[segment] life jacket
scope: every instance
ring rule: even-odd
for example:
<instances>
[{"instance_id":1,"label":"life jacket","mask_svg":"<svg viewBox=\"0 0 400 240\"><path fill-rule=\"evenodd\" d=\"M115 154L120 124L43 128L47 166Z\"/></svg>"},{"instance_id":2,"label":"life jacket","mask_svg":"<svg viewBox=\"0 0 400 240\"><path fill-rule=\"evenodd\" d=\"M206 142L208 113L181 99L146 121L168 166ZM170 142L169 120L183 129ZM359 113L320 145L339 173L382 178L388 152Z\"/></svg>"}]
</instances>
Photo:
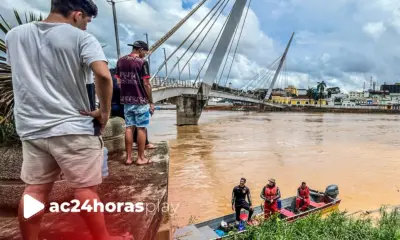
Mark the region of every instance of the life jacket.
<instances>
[{"instance_id":1,"label":"life jacket","mask_svg":"<svg viewBox=\"0 0 400 240\"><path fill-rule=\"evenodd\" d=\"M305 198L309 198L309 196L310 192L308 187L307 187L304 189L301 188L301 185L299 188L299 193L300 197Z\"/></svg>"},{"instance_id":2,"label":"life jacket","mask_svg":"<svg viewBox=\"0 0 400 240\"><path fill-rule=\"evenodd\" d=\"M267 199L271 200L276 197L277 189L277 187L275 186L272 188L271 188L267 186L266 188L265 186L265 190L264 194L266 198Z\"/></svg>"}]
</instances>

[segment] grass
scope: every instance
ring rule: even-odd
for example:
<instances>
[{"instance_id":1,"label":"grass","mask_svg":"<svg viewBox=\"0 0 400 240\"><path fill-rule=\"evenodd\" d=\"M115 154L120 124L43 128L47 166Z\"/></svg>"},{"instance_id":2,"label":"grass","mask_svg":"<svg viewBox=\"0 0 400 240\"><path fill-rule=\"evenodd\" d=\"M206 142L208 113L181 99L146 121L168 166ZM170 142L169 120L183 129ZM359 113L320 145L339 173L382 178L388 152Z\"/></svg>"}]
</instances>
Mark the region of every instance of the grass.
<instances>
[{"instance_id":1,"label":"grass","mask_svg":"<svg viewBox=\"0 0 400 240\"><path fill-rule=\"evenodd\" d=\"M230 240L236 239L270 240L400 240L400 209L395 210L388 212L382 209L380 213L380 217L375 221L371 218L354 218L346 216L346 212L334 212L326 217L315 214L291 223L287 223L276 218L272 218L262 223L258 226L247 226L247 231L243 233L226 238Z\"/></svg>"}]
</instances>

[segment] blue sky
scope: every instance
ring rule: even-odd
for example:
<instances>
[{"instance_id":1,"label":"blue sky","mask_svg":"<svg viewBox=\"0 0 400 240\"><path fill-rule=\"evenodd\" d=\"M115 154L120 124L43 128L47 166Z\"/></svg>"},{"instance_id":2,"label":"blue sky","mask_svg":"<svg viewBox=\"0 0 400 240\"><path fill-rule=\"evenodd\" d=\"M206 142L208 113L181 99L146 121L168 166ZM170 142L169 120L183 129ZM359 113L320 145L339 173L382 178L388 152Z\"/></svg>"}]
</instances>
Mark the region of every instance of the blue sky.
<instances>
[{"instance_id":1,"label":"blue sky","mask_svg":"<svg viewBox=\"0 0 400 240\"><path fill-rule=\"evenodd\" d=\"M188 9L192 8L192 7L195 3L197 1L186 0L182 0L182 6L184 9Z\"/></svg>"},{"instance_id":2,"label":"blue sky","mask_svg":"<svg viewBox=\"0 0 400 240\"><path fill-rule=\"evenodd\" d=\"M400 1L384 0L369 0L367 5L365 0L341 0L331 1L309 0L252 0L248 17L229 80L235 88L245 84L264 68L269 66L283 51L292 31L296 33L287 58L286 67L276 86L283 86L290 83L302 88L309 86L315 86L318 81L324 80L329 87L337 86L345 91L362 90L365 80L368 88L371 75L377 84L399 82L400 73L397 69L400 62L400 48L397 43L400 38ZM130 49L126 44L138 39L145 39L144 33L148 32L151 45L168 31L194 7L201 1L197 0L132 0L117 4L121 49L123 54L129 53ZM107 44L104 50L112 65L116 59L116 47L113 27L111 6L104 0L96 0L100 14L89 27L88 31L97 37L102 44ZM204 17L217 0L208 0L204 6L170 39L158 50L151 59L152 72L156 72L163 59L163 47L170 55L179 44ZM0 13L7 19L13 20L11 9L16 8L21 12L26 11L41 12L47 16L50 0L3 0L6 2L0 6ZM201 67L234 1L231 0L213 29L191 61L192 76ZM183 71L182 79L188 79L188 68ZM182 55L185 49L183 47L172 58ZM167 66L171 69L175 62L171 61ZM184 59L191 55L191 49ZM176 69L172 76L177 77ZM232 60L231 54L228 63ZM227 71L222 75L227 76Z\"/></svg>"}]
</instances>

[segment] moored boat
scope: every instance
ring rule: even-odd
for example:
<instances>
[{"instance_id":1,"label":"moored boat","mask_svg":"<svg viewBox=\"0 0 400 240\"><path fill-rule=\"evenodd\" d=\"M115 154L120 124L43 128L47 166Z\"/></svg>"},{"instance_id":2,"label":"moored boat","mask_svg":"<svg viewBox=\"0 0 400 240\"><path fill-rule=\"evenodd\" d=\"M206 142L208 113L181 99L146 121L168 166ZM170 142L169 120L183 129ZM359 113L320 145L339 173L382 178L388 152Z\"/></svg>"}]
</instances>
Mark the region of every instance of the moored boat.
<instances>
[{"instance_id":1,"label":"moored boat","mask_svg":"<svg viewBox=\"0 0 400 240\"><path fill-rule=\"evenodd\" d=\"M310 189L310 204L307 210L299 212L295 211L296 196L289 197L281 200L279 205L280 205L278 216L282 220L290 222L304 217L313 213L319 213L324 214L337 210L341 201L338 197L339 191L337 185L329 185L323 193L315 190ZM174 239L178 240L210 240L221 239L225 237L232 236L232 234L227 234L233 229L237 228L236 217L235 212L231 214L227 215L177 229L174 235ZM255 218L263 215L263 205L254 207L254 214ZM248 214L244 211L241 215L241 219L247 219ZM241 230L234 233L235 234L240 234L246 230Z\"/></svg>"}]
</instances>

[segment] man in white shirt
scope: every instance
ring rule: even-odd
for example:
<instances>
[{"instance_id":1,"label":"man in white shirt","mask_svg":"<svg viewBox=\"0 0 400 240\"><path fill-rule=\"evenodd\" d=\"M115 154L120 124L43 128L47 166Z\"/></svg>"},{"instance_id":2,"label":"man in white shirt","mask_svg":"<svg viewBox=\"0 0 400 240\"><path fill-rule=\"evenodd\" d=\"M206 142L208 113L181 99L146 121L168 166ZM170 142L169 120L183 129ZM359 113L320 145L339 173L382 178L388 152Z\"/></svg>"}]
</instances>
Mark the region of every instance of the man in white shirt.
<instances>
[{"instance_id":1,"label":"man in white shirt","mask_svg":"<svg viewBox=\"0 0 400 240\"><path fill-rule=\"evenodd\" d=\"M94 200L100 201L97 192L97 187L102 181L103 145L101 135L109 118L111 107L112 81L105 56L101 46L95 37L85 31L88 23L97 15L98 9L92 0L52 0L51 13L44 21L25 24L14 28L6 34L7 62L11 65L14 96L14 113L17 132L22 141L23 153L23 163L20 178L27 184L24 194L28 194L45 204L55 181L59 179L61 170L70 187L74 189L75 197L83 205L87 199L92 206ZM84 212L80 211L94 239L101 240L115 239L109 236L102 212ZM38 239L43 212L29 219L23 219L23 201L21 201L19 213L20 226L23 239ZM100 109L95 109L95 94L100 101ZM92 72L96 80L96 93L92 79Z\"/></svg>"}]
</instances>

